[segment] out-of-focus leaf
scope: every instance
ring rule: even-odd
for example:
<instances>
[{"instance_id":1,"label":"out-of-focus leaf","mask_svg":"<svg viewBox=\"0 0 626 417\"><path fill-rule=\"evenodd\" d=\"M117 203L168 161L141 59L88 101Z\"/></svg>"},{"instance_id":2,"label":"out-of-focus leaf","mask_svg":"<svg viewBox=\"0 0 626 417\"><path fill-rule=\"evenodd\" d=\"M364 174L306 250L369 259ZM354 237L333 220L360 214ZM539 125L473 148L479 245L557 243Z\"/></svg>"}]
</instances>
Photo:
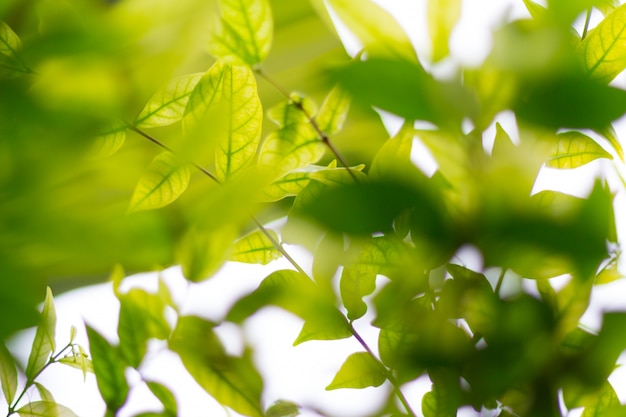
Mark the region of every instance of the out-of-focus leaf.
<instances>
[{"instance_id":1,"label":"out-of-focus leaf","mask_svg":"<svg viewBox=\"0 0 626 417\"><path fill-rule=\"evenodd\" d=\"M37 401L26 404L15 412L21 417L78 417L75 413L68 408L53 401Z\"/></svg>"},{"instance_id":2,"label":"out-of-focus leaf","mask_svg":"<svg viewBox=\"0 0 626 417\"><path fill-rule=\"evenodd\" d=\"M461 0L428 0L428 26L432 44L432 58L433 62L437 62L449 55L449 42L451 33L461 16Z\"/></svg>"},{"instance_id":3,"label":"out-of-focus leaf","mask_svg":"<svg viewBox=\"0 0 626 417\"><path fill-rule=\"evenodd\" d=\"M21 73L27 73L32 72L22 60L18 52L22 46L21 41L15 32L4 22L0 20L0 77L9 76L14 76Z\"/></svg>"},{"instance_id":4,"label":"out-of-focus leaf","mask_svg":"<svg viewBox=\"0 0 626 417\"><path fill-rule=\"evenodd\" d=\"M381 361L388 367L395 370L397 378L400 383L412 380L416 378L422 373L423 369L414 366L408 359L413 351L413 347L419 344L420 339L418 333L403 331L396 331L383 328L379 334L378 345Z\"/></svg>"},{"instance_id":5,"label":"out-of-focus leaf","mask_svg":"<svg viewBox=\"0 0 626 417\"><path fill-rule=\"evenodd\" d=\"M41 398L41 400L49 402L55 402L54 398L50 391L44 386L41 384L37 382L35 382L35 386L37 389Z\"/></svg>"},{"instance_id":6,"label":"out-of-focus leaf","mask_svg":"<svg viewBox=\"0 0 626 417\"><path fill-rule=\"evenodd\" d=\"M177 160L175 156L169 152L163 152L156 157L150 164L140 179L136 187L130 202L129 212L154 209L163 207L175 201L187 188L190 178L190 173L188 167Z\"/></svg>"},{"instance_id":7,"label":"out-of-focus leaf","mask_svg":"<svg viewBox=\"0 0 626 417\"><path fill-rule=\"evenodd\" d=\"M270 51L273 35L273 22L271 9L267 0L220 0L219 3L222 15L219 23L209 43L209 52L218 58L227 57L235 57L252 67L264 60Z\"/></svg>"},{"instance_id":8,"label":"out-of-focus leaf","mask_svg":"<svg viewBox=\"0 0 626 417\"><path fill-rule=\"evenodd\" d=\"M0 343L0 381L5 399L8 404L12 404L17 390L17 368L14 359L4 344L5 343Z\"/></svg>"},{"instance_id":9,"label":"out-of-focus leaf","mask_svg":"<svg viewBox=\"0 0 626 417\"><path fill-rule=\"evenodd\" d=\"M577 131L568 131L557 135L556 149L550 159L546 162L546 166L554 168L565 169L570 169L579 167L599 158L603 158L612 159L612 156L591 138Z\"/></svg>"},{"instance_id":10,"label":"out-of-focus leaf","mask_svg":"<svg viewBox=\"0 0 626 417\"><path fill-rule=\"evenodd\" d=\"M202 73L193 73L176 78L160 89L153 95L137 117L135 121L135 125L140 128L150 128L162 126L167 126L179 121L183 118L190 95L204 74Z\"/></svg>"},{"instance_id":11,"label":"out-of-focus leaf","mask_svg":"<svg viewBox=\"0 0 626 417\"><path fill-rule=\"evenodd\" d=\"M33 342L25 373L28 380L32 381L36 376L46 365L55 349L56 314L52 292L48 286L39 323L37 327L35 338Z\"/></svg>"},{"instance_id":12,"label":"out-of-focus leaf","mask_svg":"<svg viewBox=\"0 0 626 417\"><path fill-rule=\"evenodd\" d=\"M291 102L280 103L268 112L268 117L279 125L279 129L268 136L265 140L259 154L259 163L272 167L280 173L286 173L315 163L322 158L326 150L316 131L312 126L307 115L312 117L315 113L315 105L308 99L294 96Z\"/></svg>"},{"instance_id":13,"label":"out-of-focus leaf","mask_svg":"<svg viewBox=\"0 0 626 417\"><path fill-rule=\"evenodd\" d=\"M94 138L91 152L94 157L99 158L106 158L116 153L123 145L126 139L126 126L122 123L112 123L105 132Z\"/></svg>"},{"instance_id":14,"label":"out-of-focus leaf","mask_svg":"<svg viewBox=\"0 0 626 417\"><path fill-rule=\"evenodd\" d=\"M596 285L606 284L615 281L624 277L624 276L619 270L616 263L614 263L603 269L597 276L595 282Z\"/></svg>"},{"instance_id":15,"label":"out-of-focus leaf","mask_svg":"<svg viewBox=\"0 0 626 417\"><path fill-rule=\"evenodd\" d=\"M593 77L607 83L611 81L621 72L626 68L626 32L624 28L626 24L626 5L620 7L613 11L593 29L588 33L586 37L579 45L579 52L581 55L587 72Z\"/></svg>"},{"instance_id":16,"label":"out-of-focus leaf","mask_svg":"<svg viewBox=\"0 0 626 417\"><path fill-rule=\"evenodd\" d=\"M208 278L221 267L223 263L229 256L232 246L232 242L236 239L237 233L229 224L224 226L206 230L202 229L191 228L183 238L177 251L177 260L182 266L183 275L190 281L195 282L199 282Z\"/></svg>"},{"instance_id":17,"label":"out-of-focus leaf","mask_svg":"<svg viewBox=\"0 0 626 417\"><path fill-rule=\"evenodd\" d=\"M607 15L616 9L620 4L619 0L600 0L596 2L595 7L597 7L605 16Z\"/></svg>"},{"instance_id":18,"label":"out-of-focus leaf","mask_svg":"<svg viewBox=\"0 0 626 417\"><path fill-rule=\"evenodd\" d=\"M602 136L608 140L611 145L613 149L617 154L621 161L624 162L624 153L623 148L612 125L605 128L598 131Z\"/></svg>"},{"instance_id":19,"label":"out-of-focus leaf","mask_svg":"<svg viewBox=\"0 0 626 417\"><path fill-rule=\"evenodd\" d=\"M264 265L282 256L272 241L262 230L257 230L241 238L234 244L232 253L229 259L233 261L247 263L260 264ZM278 235L273 230L267 230L271 235L275 243L280 241Z\"/></svg>"},{"instance_id":20,"label":"out-of-focus leaf","mask_svg":"<svg viewBox=\"0 0 626 417\"><path fill-rule=\"evenodd\" d=\"M78 351L79 352L75 352L71 355L66 356L58 360L58 362L77 369L81 370L85 379L88 372L94 373L93 364L86 353L83 348L79 346Z\"/></svg>"},{"instance_id":21,"label":"out-of-focus leaf","mask_svg":"<svg viewBox=\"0 0 626 417\"><path fill-rule=\"evenodd\" d=\"M451 373L444 370L436 370L429 370L429 376L433 382L431 391L425 394L422 400L422 411L425 417L455 417L457 414L457 405L459 401L460 393L460 389L458 385L458 378L455 378Z\"/></svg>"},{"instance_id":22,"label":"out-of-focus leaf","mask_svg":"<svg viewBox=\"0 0 626 417\"><path fill-rule=\"evenodd\" d=\"M531 0L523 0L524 3L529 12L534 19L539 19L545 17L547 13L547 9L546 8Z\"/></svg>"},{"instance_id":23,"label":"out-of-focus leaf","mask_svg":"<svg viewBox=\"0 0 626 417\"><path fill-rule=\"evenodd\" d=\"M300 332L293 344L295 346L307 341L316 340L337 340L347 338L353 336L353 335L347 323L339 311L337 311L332 315L319 317L311 316L306 319ZM328 317L335 317L332 320Z\"/></svg>"},{"instance_id":24,"label":"out-of-focus leaf","mask_svg":"<svg viewBox=\"0 0 626 417\"><path fill-rule=\"evenodd\" d=\"M342 388L357 388L376 387L381 385L386 381L385 368L367 352L357 352L349 356L341 367L331 383L326 388L326 390L332 390Z\"/></svg>"},{"instance_id":25,"label":"out-of-focus leaf","mask_svg":"<svg viewBox=\"0 0 626 417\"><path fill-rule=\"evenodd\" d=\"M116 346L112 346L108 341L95 330L87 325L87 333L94 371L98 387L101 395L107 407L107 411L114 414L126 403L129 392L129 387L125 377L126 361L122 356L119 350Z\"/></svg>"},{"instance_id":26,"label":"out-of-focus leaf","mask_svg":"<svg viewBox=\"0 0 626 417\"><path fill-rule=\"evenodd\" d=\"M621 403L617 394L611 384L607 381L602 387L592 400L585 401L583 413L581 417L600 417L605 416L610 409L616 407L621 406Z\"/></svg>"},{"instance_id":27,"label":"out-of-focus leaf","mask_svg":"<svg viewBox=\"0 0 626 417\"><path fill-rule=\"evenodd\" d=\"M370 0L330 0L326 3L339 17L343 23L347 26L362 43L370 56L408 60L417 63L417 58L411 42L407 35L395 19L387 10Z\"/></svg>"},{"instance_id":28,"label":"out-of-focus leaf","mask_svg":"<svg viewBox=\"0 0 626 417\"><path fill-rule=\"evenodd\" d=\"M129 365L135 368L139 367L147 351L147 343L150 338L167 339L170 329L164 314L165 305L162 299L156 294L149 293L142 289L134 288L124 294L119 294L120 308L118 327L117 331L120 340L119 351Z\"/></svg>"},{"instance_id":29,"label":"out-of-focus leaf","mask_svg":"<svg viewBox=\"0 0 626 417\"><path fill-rule=\"evenodd\" d=\"M179 354L183 364L199 385L218 401L222 404L241 414L252 417L263 417L264 415L260 402L263 382L248 353L241 357L228 356L225 352L224 348L213 330L214 324L200 318L192 316L179 317L177 325L169 342L170 349Z\"/></svg>"},{"instance_id":30,"label":"out-of-focus leaf","mask_svg":"<svg viewBox=\"0 0 626 417\"><path fill-rule=\"evenodd\" d=\"M281 400L277 400L267 409L265 413L265 417L295 417L300 414L300 408L297 404L290 401Z\"/></svg>"},{"instance_id":31,"label":"out-of-focus leaf","mask_svg":"<svg viewBox=\"0 0 626 417\"><path fill-rule=\"evenodd\" d=\"M367 177L362 171L365 166L366 165L362 164L361 165L352 167L330 168L313 172L309 176L309 178L328 186L352 184L358 182L365 181Z\"/></svg>"},{"instance_id":32,"label":"out-of-focus leaf","mask_svg":"<svg viewBox=\"0 0 626 417\"><path fill-rule=\"evenodd\" d=\"M178 409L176 399L172 392L167 387L162 384L156 382L148 381L146 383L151 392L159 399L164 408L164 415L171 417L176 417L178 414Z\"/></svg>"},{"instance_id":33,"label":"out-of-focus leaf","mask_svg":"<svg viewBox=\"0 0 626 417\"><path fill-rule=\"evenodd\" d=\"M387 140L380 149L372 161L368 176L374 179L381 179L387 177L393 177L397 175L402 175L402 168L410 163L410 159L413 139L415 135L414 129L407 122L394 138Z\"/></svg>"},{"instance_id":34,"label":"out-of-focus leaf","mask_svg":"<svg viewBox=\"0 0 626 417\"><path fill-rule=\"evenodd\" d=\"M274 182L264 190L263 201L277 201L289 196L295 196L299 194L299 192L303 190L310 181L309 177L310 173L302 171L298 171L294 172L291 172L283 176Z\"/></svg>"},{"instance_id":35,"label":"out-of-focus leaf","mask_svg":"<svg viewBox=\"0 0 626 417\"><path fill-rule=\"evenodd\" d=\"M350 104L350 97L344 90L337 86L335 86L325 98L315 118L315 120L320 130L327 135L333 135L341 130L347 117Z\"/></svg>"}]
</instances>

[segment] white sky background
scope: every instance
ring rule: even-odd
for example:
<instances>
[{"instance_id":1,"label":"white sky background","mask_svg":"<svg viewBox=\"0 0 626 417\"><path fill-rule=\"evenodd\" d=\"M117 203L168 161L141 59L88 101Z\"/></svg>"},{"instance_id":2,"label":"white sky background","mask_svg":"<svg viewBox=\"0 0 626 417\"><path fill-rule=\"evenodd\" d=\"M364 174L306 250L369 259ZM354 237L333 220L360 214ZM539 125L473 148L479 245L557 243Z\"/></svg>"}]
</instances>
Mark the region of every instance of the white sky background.
<instances>
[{"instance_id":1,"label":"white sky background","mask_svg":"<svg viewBox=\"0 0 626 417\"><path fill-rule=\"evenodd\" d=\"M275 308L267 308L246 322L243 335L234 325L219 326L218 330L232 353L241 352L244 341L254 346L257 364L266 381L264 399L268 406L277 399L284 399L319 408L330 416L355 417L367 415L381 406L382 397L377 389L324 391L349 353L362 350L353 338L340 341L314 341L291 347L302 326L302 320ZM201 284L187 284L177 267L165 270L162 274L185 313L219 321L233 301L255 289L263 278L274 270L292 268L285 260L278 260L267 266L228 263L215 277ZM489 50L492 30L509 17L529 16L521 0L464 0L462 19L452 36L451 49L453 60L438 66L434 71L444 75L455 62L478 66ZM58 318L57 342L60 347L68 343L71 324L79 329L78 343L87 346L82 320L101 332L111 341L117 341L116 329L119 307L109 283L74 291L56 297ZM180 417L233 415L210 398L188 375L175 355L168 353L164 344L156 343L141 368L145 377L162 383L174 391L178 400ZM40 382L50 389L58 402L71 408L81 417L95 417L104 415L104 405L99 395L93 375L88 375L85 383L80 371L57 365L48 369L41 377ZM405 28L414 43L419 56L429 56L430 48L425 19L426 0L376 0L389 9ZM566 172L558 176L542 174L536 188L556 188L575 194L584 194L592 185L594 176L610 165L605 162L595 162L582 169L582 176ZM618 282L595 288L590 311L584 319L589 326L598 329L601 309L625 309L626 283ZM130 372L131 385L137 385L119 417L128 417L142 411L159 410L159 404L141 382L138 374ZM429 390L430 384L426 376L407 386L405 391L414 410L420 415L421 394ZM26 362L34 331L27 331L10 346L15 354ZM155 290L157 274L141 274L126 281L124 285L135 285ZM376 350L376 331L368 325L370 318L366 316L355 323L372 348ZM626 371L618 370L611 379L622 401L626 403ZM287 250L308 270L311 262L310 255L298 248L287 246ZM469 267L481 268L480 257L468 249L461 255ZM514 118L504 114L501 123L510 132L514 132ZM618 213L624 212L624 191L620 190L616 198ZM626 123L622 120L616 127L619 136L626 136ZM399 127L397 120L385 118L391 132ZM424 149L416 147L415 156L424 164ZM477 414L470 409L460 411L459 416L471 416ZM618 218L618 227L623 231L625 226L623 218ZM347 45L348 52L357 52L360 47ZM303 410L302 416L316 416L313 411ZM494 133L489 130L485 135L486 144ZM570 412L572 417L581 412ZM616 185L615 178L608 178Z\"/></svg>"}]
</instances>

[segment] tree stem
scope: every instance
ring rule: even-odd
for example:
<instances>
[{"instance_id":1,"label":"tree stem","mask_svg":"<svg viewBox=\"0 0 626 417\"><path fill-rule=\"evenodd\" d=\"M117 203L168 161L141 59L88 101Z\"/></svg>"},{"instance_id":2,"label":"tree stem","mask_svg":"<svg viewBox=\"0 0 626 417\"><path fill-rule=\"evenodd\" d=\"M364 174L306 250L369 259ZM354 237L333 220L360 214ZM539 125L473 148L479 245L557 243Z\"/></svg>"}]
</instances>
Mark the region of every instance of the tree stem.
<instances>
[{"instance_id":1,"label":"tree stem","mask_svg":"<svg viewBox=\"0 0 626 417\"><path fill-rule=\"evenodd\" d=\"M581 41L584 40L587 34L591 16L592 10L592 8L589 8L586 15L586 19L584 25L583 31L581 37Z\"/></svg>"}]
</instances>

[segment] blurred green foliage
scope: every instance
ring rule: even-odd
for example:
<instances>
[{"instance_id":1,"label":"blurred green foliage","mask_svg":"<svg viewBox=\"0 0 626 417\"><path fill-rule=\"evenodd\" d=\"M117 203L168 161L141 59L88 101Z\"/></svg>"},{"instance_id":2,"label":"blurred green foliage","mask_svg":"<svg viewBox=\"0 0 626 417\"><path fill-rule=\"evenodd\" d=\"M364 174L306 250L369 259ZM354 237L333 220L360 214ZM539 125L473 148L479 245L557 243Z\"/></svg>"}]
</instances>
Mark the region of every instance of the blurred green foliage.
<instances>
[{"instance_id":1,"label":"blurred green foliage","mask_svg":"<svg viewBox=\"0 0 626 417\"><path fill-rule=\"evenodd\" d=\"M615 186L600 178L585 198L550 191L531 194L538 174L544 168L575 169L599 159L612 160L617 175L623 171L623 151L612 123L626 113L626 91L610 83L626 68L626 6L611 0L551 0L546 7L524 0L529 17L501 23L488 56L477 68L460 68L445 80L425 69L449 58L449 38L461 15L462 1L429 0L427 13L433 56L418 57L403 29L388 12L370 0L244 0L155 2L147 0L27 0L0 4L0 337L39 323L29 362L22 372L6 349L0 349L0 381L12 415L73 416L35 381L44 368L57 361L95 374L109 415L114 417L130 398L126 368L140 369L151 339L165 340L195 380L220 403L245 416L295 416L301 407L287 398L269 406L263 403L263 381L252 358L254 345L238 357L227 352L211 321L181 313L162 281L156 294L136 289L120 292L123 271L158 270L177 263L191 283L209 279L227 260L265 264L284 256L294 268L273 272L254 292L239 299L222 320L240 325L267 305L277 306L303 319L303 329L294 343L355 337L364 349L349 356L326 389L392 386L385 409L370 411L373 416L416 416L417 400L403 395L403 384L428 374L433 389L421 399L421 413L427 417L452 417L464 405L500 416L563 416L571 408L584 407L583 415L621 416L625 411L608 379L625 344L626 315L607 313L597 335L579 325L595 286L621 278L614 206ZM107 279L111 269L121 307L116 344L88 327L91 361L73 341L56 353L54 341L56 318L50 290L40 315L35 308L47 284L60 291ZM357 58L344 55L331 16L337 16L364 46ZM422 143L438 163L435 173L427 176L412 161L413 144ZM378 334L377 349L371 348L352 325L369 312ZM176 400L166 386L146 382L169 416L177 414ZM310 275L290 255L283 243L301 245L315 255ZM404 120L402 129L389 139L374 109L384 110ZM485 266L476 272L459 263L458 253L468 247L479 251ZM525 279L536 282L538 296L519 289L503 293L502 286ZM576 33L573 23L591 13L602 13L604 21ZM504 111L514 114L516 123L508 132L498 123ZM37 387L43 400L20 404L26 390ZM283 230L267 230L264 223L286 217ZM17 373L24 372L26 383L19 395ZM569 278L557 291L551 278ZM415 122L429 122L430 129L416 128Z\"/></svg>"}]
</instances>

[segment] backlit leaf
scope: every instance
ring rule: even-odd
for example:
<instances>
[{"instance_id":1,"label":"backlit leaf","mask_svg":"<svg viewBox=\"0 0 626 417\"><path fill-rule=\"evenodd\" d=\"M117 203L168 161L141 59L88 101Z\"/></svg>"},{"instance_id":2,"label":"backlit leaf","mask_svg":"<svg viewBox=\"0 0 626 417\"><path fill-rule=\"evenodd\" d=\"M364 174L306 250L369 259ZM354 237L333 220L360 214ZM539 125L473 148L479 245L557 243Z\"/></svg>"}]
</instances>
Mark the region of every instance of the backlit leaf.
<instances>
[{"instance_id":1,"label":"backlit leaf","mask_svg":"<svg viewBox=\"0 0 626 417\"><path fill-rule=\"evenodd\" d=\"M581 417L601 417L607 415L608 411L615 407L621 406L621 403L612 385L607 380L603 385L601 389L590 398L587 399L584 404L584 409Z\"/></svg>"},{"instance_id":2,"label":"backlit leaf","mask_svg":"<svg viewBox=\"0 0 626 417\"><path fill-rule=\"evenodd\" d=\"M122 123L115 123L110 125L108 129L102 134L94 138L93 144L91 149L91 153L94 157L103 158L113 155L122 147L126 139L126 126Z\"/></svg>"},{"instance_id":3,"label":"backlit leaf","mask_svg":"<svg viewBox=\"0 0 626 417\"><path fill-rule=\"evenodd\" d=\"M598 0L595 5L605 16L607 15L616 9L620 4L619 0Z\"/></svg>"},{"instance_id":4,"label":"backlit leaf","mask_svg":"<svg viewBox=\"0 0 626 417\"><path fill-rule=\"evenodd\" d=\"M113 416L125 403L129 393L129 387L125 376L126 362L116 346L111 345L108 341L95 330L87 325L87 334L89 341L89 345L93 363L93 367L99 391L107 407L107 412L114 413Z\"/></svg>"},{"instance_id":5,"label":"backlit leaf","mask_svg":"<svg viewBox=\"0 0 626 417\"><path fill-rule=\"evenodd\" d=\"M294 172L291 172L283 176L268 186L263 193L263 200L268 202L281 200L286 197L298 195L300 191L302 191L310 181L309 177L310 173L302 171L298 171Z\"/></svg>"},{"instance_id":6,"label":"backlit leaf","mask_svg":"<svg viewBox=\"0 0 626 417\"><path fill-rule=\"evenodd\" d=\"M27 73L32 72L23 62L18 52L21 48L22 45L20 40L16 33L4 22L0 20L0 76L13 76L19 73Z\"/></svg>"},{"instance_id":7,"label":"backlit leaf","mask_svg":"<svg viewBox=\"0 0 626 417\"><path fill-rule=\"evenodd\" d=\"M304 342L314 340L337 340L347 338L353 335L348 324L342 314L337 310L335 314L319 317L311 316L305 321L301 330L293 345L295 346Z\"/></svg>"},{"instance_id":8,"label":"backlit leaf","mask_svg":"<svg viewBox=\"0 0 626 417\"><path fill-rule=\"evenodd\" d=\"M43 401L54 402L55 402L53 395L52 395L48 389L41 384L35 381L35 385L40 396Z\"/></svg>"},{"instance_id":9,"label":"backlit leaf","mask_svg":"<svg viewBox=\"0 0 626 417\"><path fill-rule=\"evenodd\" d=\"M546 164L546 166L554 168L567 169L577 168L598 158L605 158L612 159L612 156L591 138L579 132L573 131L557 134L558 141L554 153Z\"/></svg>"},{"instance_id":10,"label":"backlit leaf","mask_svg":"<svg viewBox=\"0 0 626 417\"><path fill-rule=\"evenodd\" d=\"M48 286L45 298L39 324L38 324L25 373L29 381L32 381L39 372L46 366L55 347L56 314L52 292Z\"/></svg>"},{"instance_id":11,"label":"backlit leaf","mask_svg":"<svg viewBox=\"0 0 626 417\"><path fill-rule=\"evenodd\" d=\"M140 179L136 187L130 202L129 212L154 209L166 206L176 200L186 189L189 183L190 177L190 173L188 167L180 163L172 153L168 152L164 152L157 156L150 164Z\"/></svg>"},{"instance_id":12,"label":"backlit leaf","mask_svg":"<svg viewBox=\"0 0 626 417\"><path fill-rule=\"evenodd\" d=\"M329 168L312 172L309 176L309 178L328 186L334 186L339 185L352 184L356 181L365 181L367 176L362 172L366 165L362 164L357 166L351 167Z\"/></svg>"},{"instance_id":13,"label":"backlit leaf","mask_svg":"<svg viewBox=\"0 0 626 417\"><path fill-rule=\"evenodd\" d=\"M307 116L313 116L315 112L315 106L310 100L294 96L291 102L280 103L268 111L268 116L279 125L279 130L271 133L265 140L259 154L259 163L275 168L280 173L286 173L318 162L324 155L326 149L318 134L311 124Z\"/></svg>"},{"instance_id":14,"label":"backlit leaf","mask_svg":"<svg viewBox=\"0 0 626 417\"><path fill-rule=\"evenodd\" d=\"M369 175L371 178L378 179L395 175L402 175L401 171L403 167L410 163L410 159L413 139L416 134L410 123L406 123L395 137L386 141L375 156L371 164Z\"/></svg>"},{"instance_id":15,"label":"backlit leaf","mask_svg":"<svg viewBox=\"0 0 626 417\"><path fill-rule=\"evenodd\" d=\"M238 240L234 245L232 254L229 259L236 262L253 263L265 265L272 261L277 259L282 256L274 244L265 233L260 230L256 230ZM273 230L268 230L275 242L280 242L278 235Z\"/></svg>"},{"instance_id":16,"label":"backlit leaf","mask_svg":"<svg viewBox=\"0 0 626 417\"><path fill-rule=\"evenodd\" d=\"M19 416L24 417L78 417L75 413L68 408L52 401L35 401L25 405L16 411Z\"/></svg>"},{"instance_id":17,"label":"backlit leaf","mask_svg":"<svg viewBox=\"0 0 626 417\"><path fill-rule=\"evenodd\" d=\"M162 384L156 382L148 381L146 383L151 392L159 399L164 408L164 414L171 417L176 417L178 414L178 408L177 404L176 399L171 390Z\"/></svg>"},{"instance_id":18,"label":"backlit leaf","mask_svg":"<svg viewBox=\"0 0 626 417\"><path fill-rule=\"evenodd\" d=\"M608 83L626 68L626 5L623 5L612 12L592 30L588 33L586 37L580 45L579 50L586 68L589 74L598 79Z\"/></svg>"},{"instance_id":19,"label":"backlit leaf","mask_svg":"<svg viewBox=\"0 0 626 417\"><path fill-rule=\"evenodd\" d=\"M461 16L461 0L428 0L428 26L433 48L432 53L432 58L433 62L437 62L449 55L449 42L452 31Z\"/></svg>"},{"instance_id":20,"label":"backlit leaf","mask_svg":"<svg viewBox=\"0 0 626 417\"><path fill-rule=\"evenodd\" d=\"M334 134L340 131L347 117L351 99L349 95L344 90L337 86L335 86L325 98L315 118L317 124L321 131L328 135Z\"/></svg>"},{"instance_id":21,"label":"backlit leaf","mask_svg":"<svg viewBox=\"0 0 626 417\"><path fill-rule=\"evenodd\" d=\"M328 5L363 44L367 52L372 56L409 60L416 63L417 58L410 39L396 20L387 10L370 0L328 0Z\"/></svg>"},{"instance_id":22,"label":"backlit leaf","mask_svg":"<svg viewBox=\"0 0 626 417\"><path fill-rule=\"evenodd\" d=\"M6 402L12 405L17 389L17 370L14 358L12 356L4 344L5 343L0 343L0 381Z\"/></svg>"},{"instance_id":23,"label":"backlit leaf","mask_svg":"<svg viewBox=\"0 0 626 417\"><path fill-rule=\"evenodd\" d=\"M295 417L300 414L300 407L296 404L292 402L283 400L278 400L271 405L265 412L265 417Z\"/></svg>"},{"instance_id":24,"label":"backlit leaf","mask_svg":"<svg viewBox=\"0 0 626 417\"><path fill-rule=\"evenodd\" d=\"M270 50L273 36L273 20L268 0L219 0L222 17L209 43L209 52L218 58L227 57L235 57L251 66L258 64L265 59Z\"/></svg>"},{"instance_id":25,"label":"backlit leaf","mask_svg":"<svg viewBox=\"0 0 626 417\"><path fill-rule=\"evenodd\" d=\"M176 328L169 342L170 349L179 354L182 361L187 370L201 387L222 404L241 414L252 417L264 417L260 401L263 385L262 380L251 359L247 353L242 357L228 356L220 341L213 330L214 324L198 317L190 316L184 316L179 318Z\"/></svg>"},{"instance_id":26,"label":"backlit leaf","mask_svg":"<svg viewBox=\"0 0 626 417\"><path fill-rule=\"evenodd\" d=\"M70 355L61 358L58 362L77 369L82 370L84 379L86 379L87 372L94 373L93 364L86 353L83 348L79 346L77 351Z\"/></svg>"},{"instance_id":27,"label":"backlit leaf","mask_svg":"<svg viewBox=\"0 0 626 417\"><path fill-rule=\"evenodd\" d=\"M612 125L605 128L598 131L604 138L608 140L611 145L613 149L617 154L621 161L624 162L624 152L622 146Z\"/></svg>"},{"instance_id":28,"label":"backlit leaf","mask_svg":"<svg viewBox=\"0 0 626 417\"><path fill-rule=\"evenodd\" d=\"M331 383L326 388L326 390L332 390L342 388L357 388L376 387L381 385L386 381L385 368L368 353L364 352L357 352L348 357Z\"/></svg>"},{"instance_id":29,"label":"backlit leaf","mask_svg":"<svg viewBox=\"0 0 626 417\"><path fill-rule=\"evenodd\" d=\"M547 9L534 1L530 0L523 0L524 3L529 12L534 19L539 19L545 17L547 13Z\"/></svg>"},{"instance_id":30,"label":"backlit leaf","mask_svg":"<svg viewBox=\"0 0 626 417\"><path fill-rule=\"evenodd\" d=\"M222 227L206 230L191 228L183 238L177 251L177 261L181 264L183 274L187 280L194 282L199 282L208 278L220 268L225 260L229 257L232 247L232 243L238 234L228 223Z\"/></svg>"},{"instance_id":31,"label":"backlit leaf","mask_svg":"<svg viewBox=\"0 0 626 417\"><path fill-rule=\"evenodd\" d=\"M160 89L153 95L137 117L135 121L135 125L140 128L150 128L162 126L167 126L179 121L183 118L190 95L204 74L202 73L193 73L176 78Z\"/></svg>"}]
</instances>

